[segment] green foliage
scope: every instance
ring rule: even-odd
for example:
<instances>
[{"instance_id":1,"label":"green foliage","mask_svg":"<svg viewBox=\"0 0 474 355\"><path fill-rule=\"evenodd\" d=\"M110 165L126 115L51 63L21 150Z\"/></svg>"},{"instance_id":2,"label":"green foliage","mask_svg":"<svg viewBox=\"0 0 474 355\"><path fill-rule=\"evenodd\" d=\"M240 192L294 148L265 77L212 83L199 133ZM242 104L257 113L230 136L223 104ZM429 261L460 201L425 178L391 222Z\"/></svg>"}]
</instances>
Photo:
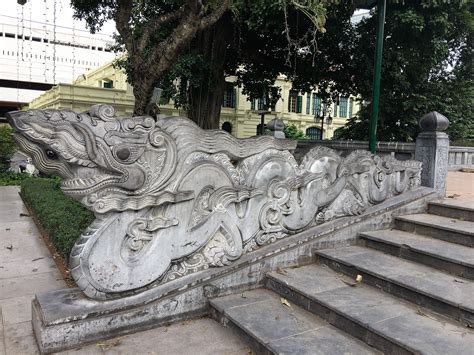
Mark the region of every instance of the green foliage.
<instances>
[{"instance_id":1,"label":"green foliage","mask_svg":"<svg viewBox=\"0 0 474 355\"><path fill-rule=\"evenodd\" d=\"M8 170L9 166L9 160L17 149L17 147L12 135L12 128L8 125L0 125L0 172Z\"/></svg>"},{"instance_id":2,"label":"green foliage","mask_svg":"<svg viewBox=\"0 0 474 355\"><path fill-rule=\"evenodd\" d=\"M414 0L387 6L379 114L377 130L377 139L381 141L413 141L419 132L418 121L425 114L431 111L437 111L445 115L451 122L448 132L452 140L474 137L474 121L473 112L474 88L472 78L472 54L474 15L474 2L451 1L451 3ZM376 15L362 21L356 26L351 64L357 91L364 103L357 119L349 120L344 128L337 132L338 138L345 139L367 140L368 124L370 120L375 43Z\"/></svg>"},{"instance_id":3,"label":"green foliage","mask_svg":"<svg viewBox=\"0 0 474 355\"><path fill-rule=\"evenodd\" d=\"M295 139L297 140L302 139L306 139L305 133L301 130L294 124L288 124L290 125L285 125L285 127L283 131L284 132L287 139Z\"/></svg>"},{"instance_id":4,"label":"green foliage","mask_svg":"<svg viewBox=\"0 0 474 355\"><path fill-rule=\"evenodd\" d=\"M59 188L59 179L29 178L22 181L21 186L21 193L25 202L32 210L40 223L49 236L54 246L63 257L68 258L71 250L76 240L86 228L93 222L95 218L94 214L86 209L78 202L64 195Z\"/></svg>"},{"instance_id":5,"label":"green foliage","mask_svg":"<svg viewBox=\"0 0 474 355\"><path fill-rule=\"evenodd\" d=\"M1 172L0 170L0 186L9 186L20 185L22 181L26 179L32 177L28 174L26 173L6 172L8 171Z\"/></svg>"}]
</instances>

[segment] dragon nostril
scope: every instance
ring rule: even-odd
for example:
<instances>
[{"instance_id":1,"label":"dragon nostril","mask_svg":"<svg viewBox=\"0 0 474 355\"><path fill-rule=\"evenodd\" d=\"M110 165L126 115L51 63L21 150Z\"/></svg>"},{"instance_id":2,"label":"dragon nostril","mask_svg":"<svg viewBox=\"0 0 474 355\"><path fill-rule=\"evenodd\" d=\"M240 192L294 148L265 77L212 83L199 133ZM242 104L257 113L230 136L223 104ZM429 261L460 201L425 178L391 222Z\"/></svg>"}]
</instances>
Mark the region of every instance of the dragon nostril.
<instances>
[{"instance_id":1,"label":"dragon nostril","mask_svg":"<svg viewBox=\"0 0 474 355\"><path fill-rule=\"evenodd\" d=\"M127 160L130 156L131 153L129 149L127 148L121 148L116 151L116 153L117 157L122 160Z\"/></svg>"}]
</instances>

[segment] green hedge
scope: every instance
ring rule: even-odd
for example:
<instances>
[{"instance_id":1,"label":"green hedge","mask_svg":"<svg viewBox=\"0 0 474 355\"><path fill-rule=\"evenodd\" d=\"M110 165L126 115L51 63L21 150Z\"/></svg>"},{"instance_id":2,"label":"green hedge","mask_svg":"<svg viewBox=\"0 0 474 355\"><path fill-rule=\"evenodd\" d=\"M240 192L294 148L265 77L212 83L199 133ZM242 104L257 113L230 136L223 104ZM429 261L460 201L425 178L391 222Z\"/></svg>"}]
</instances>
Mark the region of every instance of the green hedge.
<instances>
[{"instance_id":1,"label":"green hedge","mask_svg":"<svg viewBox=\"0 0 474 355\"><path fill-rule=\"evenodd\" d=\"M5 172L0 172L0 186L5 186L20 185L22 181L26 179L31 177L32 176L26 173Z\"/></svg>"},{"instance_id":2,"label":"green hedge","mask_svg":"<svg viewBox=\"0 0 474 355\"><path fill-rule=\"evenodd\" d=\"M53 244L57 250L63 257L67 259L76 240L88 225L92 223L95 218L94 214L85 208L78 202L63 194L59 187L59 179L33 178L29 178L21 181L21 193L25 203L29 206L44 229L48 234Z\"/></svg>"}]
</instances>

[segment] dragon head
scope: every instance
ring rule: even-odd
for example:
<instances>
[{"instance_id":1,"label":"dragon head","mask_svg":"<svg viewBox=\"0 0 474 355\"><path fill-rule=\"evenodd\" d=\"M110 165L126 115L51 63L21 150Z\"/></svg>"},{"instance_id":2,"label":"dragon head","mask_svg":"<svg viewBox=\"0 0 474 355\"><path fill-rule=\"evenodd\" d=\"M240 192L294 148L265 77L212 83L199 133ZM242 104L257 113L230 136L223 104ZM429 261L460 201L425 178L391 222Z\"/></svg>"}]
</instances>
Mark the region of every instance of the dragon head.
<instances>
[{"instance_id":1,"label":"dragon head","mask_svg":"<svg viewBox=\"0 0 474 355\"><path fill-rule=\"evenodd\" d=\"M134 209L133 205L124 204L124 199L142 196L151 190L157 190L172 173L173 157L167 151L171 143L167 136L155 126L155 121L150 117L138 117L118 119L114 118L114 109L107 105L94 105L88 112L79 114L69 110L35 110L9 112L7 117L14 130L14 137L22 150L32 157L34 165L43 173L58 175L62 178L61 189L67 194L79 200L95 212L102 213L112 210Z\"/></svg>"}]
</instances>

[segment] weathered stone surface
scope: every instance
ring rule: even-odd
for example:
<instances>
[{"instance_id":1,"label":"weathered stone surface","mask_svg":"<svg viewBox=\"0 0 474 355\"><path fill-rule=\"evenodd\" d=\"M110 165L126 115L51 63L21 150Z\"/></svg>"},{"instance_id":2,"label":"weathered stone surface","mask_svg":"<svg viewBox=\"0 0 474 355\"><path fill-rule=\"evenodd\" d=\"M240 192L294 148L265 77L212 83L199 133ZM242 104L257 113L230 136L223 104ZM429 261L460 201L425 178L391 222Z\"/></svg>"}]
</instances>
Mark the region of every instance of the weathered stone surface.
<instances>
[{"instance_id":1,"label":"weathered stone surface","mask_svg":"<svg viewBox=\"0 0 474 355\"><path fill-rule=\"evenodd\" d=\"M461 219L465 221L469 221L474 222L474 201L466 200L465 199L459 200L450 199L446 199L441 201L433 201L428 204L428 213L442 216L450 218L454 218ZM471 177L471 186L474 187L474 181Z\"/></svg>"},{"instance_id":2,"label":"weathered stone surface","mask_svg":"<svg viewBox=\"0 0 474 355\"><path fill-rule=\"evenodd\" d=\"M300 268L285 270L281 273L270 273L268 286L290 300L322 317L335 326L387 353L460 354L469 353L474 345L474 333L468 328L451 322L426 310L394 297L375 288L369 287L363 283L356 287L349 286L343 282L341 276L328 269L318 265L311 265ZM332 288L328 289L325 285L332 276ZM309 275L315 275L311 283L308 283ZM318 289L326 289L319 293ZM316 286L321 283L321 287Z\"/></svg>"},{"instance_id":3,"label":"weathered stone surface","mask_svg":"<svg viewBox=\"0 0 474 355\"><path fill-rule=\"evenodd\" d=\"M450 242L470 246L474 246L474 223L441 216L426 214L414 214L412 215L397 216L395 219L395 226L399 229L406 231L429 236Z\"/></svg>"},{"instance_id":4,"label":"weathered stone surface","mask_svg":"<svg viewBox=\"0 0 474 355\"><path fill-rule=\"evenodd\" d=\"M267 290L261 289L211 300L211 307L216 309L215 316L221 319L224 324L232 323L234 327L247 336L251 338L249 342L259 344L253 348L258 353L275 353L282 354L286 353L305 354L344 354L349 351L353 354L372 354L378 352L331 326L323 320L293 304L283 304L279 296Z\"/></svg>"},{"instance_id":5,"label":"weathered stone surface","mask_svg":"<svg viewBox=\"0 0 474 355\"><path fill-rule=\"evenodd\" d=\"M82 291L90 298L103 299L117 298L143 292L181 277L213 267L222 267L233 263L244 255L254 253L263 246L295 233L340 217L358 215L374 205L420 186L421 163L414 161L399 161L390 156L378 157L364 151L355 151L344 158L328 148L317 147L308 152L299 165L288 150L296 143L267 137L237 139L223 131L203 131L187 118L147 117L115 118L113 107L105 105L94 105L89 112L79 114L68 110L35 110L7 114L15 131L15 137L21 148L32 157L36 167L42 172L57 174L63 178L61 189L96 213L97 219L76 242L70 257L71 274Z\"/></svg>"},{"instance_id":6,"label":"weathered stone surface","mask_svg":"<svg viewBox=\"0 0 474 355\"><path fill-rule=\"evenodd\" d=\"M337 219L315 227L263 247L253 253L246 254L232 264L219 268L213 268L168 282L152 289L147 293L142 293L121 299L102 301L89 299L78 289L60 290L37 295L33 304L33 323L39 346L44 351L55 351L75 347L88 342L135 332L193 316L207 313L207 297L213 297L246 290L260 286L263 282L267 271L275 270L279 267L287 267L312 263L314 249L344 245L354 242L357 232L390 226L393 215L423 211L426 207L426 201L437 197L432 189L423 188L402 194L370 208L362 215Z\"/></svg>"},{"instance_id":7,"label":"weathered stone surface","mask_svg":"<svg viewBox=\"0 0 474 355\"><path fill-rule=\"evenodd\" d=\"M360 273L370 284L377 285L386 291L408 299L413 302L447 315L468 324L474 323L474 283L466 279L460 279L448 274L423 265L402 259L373 250L357 246L351 246L334 249L321 250L316 253L321 262L334 268L354 276Z\"/></svg>"},{"instance_id":8,"label":"weathered stone surface","mask_svg":"<svg viewBox=\"0 0 474 355\"><path fill-rule=\"evenodd\" d=\"M474 253L472 248L444 241L438 239L397 230L380 230L361 233L360 238L363 245L380 250L387 253L434 267L440 270L446 271L458 276L474 279Z\"/></svg>"},{"instance_id":9,"label":"weathered stone surface","mask_svg":"<svg viewBox=\"0 0 474 355\"><path fill-rule=\"evenodd\" d=\"M449 122L447 118L437 112L431 112L422 117L419 124L423 131L416 138L415 159L423 163L423 170L421 175L422 185L432 187L439 191L441 196L445 196L447 175L448 169L449 147L449 136L442 131L447 129Z\"/></svg>"}]
</instances>

